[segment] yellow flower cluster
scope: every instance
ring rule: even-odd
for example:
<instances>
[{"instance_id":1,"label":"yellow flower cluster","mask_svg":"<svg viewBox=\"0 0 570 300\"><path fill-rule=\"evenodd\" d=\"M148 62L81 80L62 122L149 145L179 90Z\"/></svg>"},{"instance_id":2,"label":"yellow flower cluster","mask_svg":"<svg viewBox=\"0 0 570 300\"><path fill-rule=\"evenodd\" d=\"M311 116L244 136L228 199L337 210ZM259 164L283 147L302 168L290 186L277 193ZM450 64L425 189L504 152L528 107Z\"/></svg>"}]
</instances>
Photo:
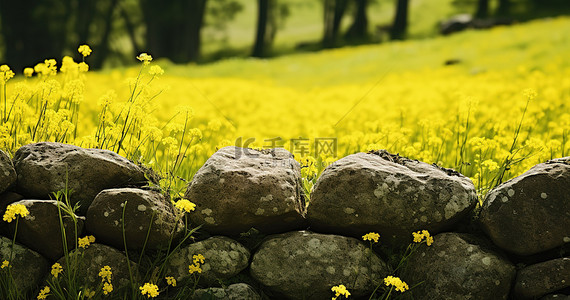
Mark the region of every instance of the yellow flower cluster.
<instances>
[{"instance_id":1,"label":"yellow flower cluster","mask_svg":"<svg viewBox=\"0 0 570 300\"><path fill-rule=\"evenodd\" d=\"M98 275L102 278L103 284L102 291L103 289L103 294L107 295L113 291L113 286L111 282L112 271L110 266L106 266L102 267Z\"/></svg>"},{"instance_id":2,"label":"yellow flower cluster","mask_svg":"<svg viewBox=\"0 0 570 300\"><path fill-rule=\"evenodd\" d=\"M176 287L177 282L175 278L171 276L169 276L165 277L166 280L168 285L171 285L172 287Z\"/></svg>"},{"instance_id":3,"label":"yellow flower cluster","mask_svg":"<svg viewBox=\"0 0 570 300\"><path fill-rule=\"evenodd\" d=\"M142 286L138 288L140 289L142 295L147 295L148 298L153 298L159 295L158 286L154 284L150 283L146 283Z\"/></svg>"},{"instance_id":4,"label":"yellow flower cluster","mask_svg":"<svg viewBox=\"0 0 570 300\"><path fill-rule=\"evenodd\" d=\"M91 235L90 236L86 236L81 238L78 238L78 247L86 249L84 248L86 248L91 244L95 242L95 237Z\"/></svg>"},{"instance_id":5,"label":"yellow flower cluster","mask_svg":"<svg viewBox=\"0 0 570 300\"><path fill-rule=\"evenodd\" d=\"M395 290L400 292L404 292L409 289L408 285L404 282L398 277L390 276L386 276L388 277L384 278L384 282L386 286L391 286L395 287Z\"/></svg>"},{"instance_id":6,"label":"yellow flower cluster","mask_svg":"<svg viewBox=\"0 0 570 300\"><path fill-rule=\"evenodd\" d=\"M29 212L26 207L22 204L11 204L9 205L8 205L5 212L3 216L3 220L9 223L16 219L17 216L26 217L29 213Z\"/></svg>"},{"instance_id":7,"label":"yellow flower cluster","mask_svg":"<svg viewBox=\"0 0 570 300\"><path fill-rule=\"evenodd\" d=\"M91 48L87 45L80 45L78 49L78 52L83 55L83 57L89 56L92 52Z\"/></svg>"},{"instance_id":8,"label":"yellow flower cluster","mask_svg":"<svg viewBox=\"0 0 570 300\"><path fill-rule=\"evenodd\" d=\"M3 269L9 267L9 261L5 260L2 262L2 263L0 268Z\"/></svg>"},{"instance_id":9,"label":"yellow flower cluster","mask_svg":"<svg viewBox=\"0 0 570 300\"><path fill-rule=\"evenodd\" d=\"M372 242L377 243L379 239L380 235L379 234L374 232L370 232L362 237L364 241L368 241L367 240Z\"/></svg>"},{"instance_id":10,"label":"yellow flower cluster","mask_svg":"<svg viewBox=\"0 0 570 300\"><path fill-rule=\"evenodd\" d=\"M39 295L37 297L38 300L42 300L46 299L50 292L50 290L49 286L45 286L45 287L41 289Z\"/></svg>"},{"instance_id":11,"label":"yellow flower cluster","mask_svg":"<svg viewBox=\"0 0 570 300\"><path fill-rule=\"evenodd\" d=\"M59 274L63 272L63 270L62 266L58 263L54 263L52 266L51 271L51 273L54 278L58 278Z\"/></svg>"},{"instance_id":12,"label":"yellow flower cluster","mask_svg":"<svg viewBox=\"0 0 570 300\"><path fill-rule=\"evenodd\" d=\"M330 289L335 293L335 295L333 298L332 296L332 300L336 300L341 295L347 298L351 295L350 293L345 286L341 284L342 285L334 286Z\"/></svg>"},{"instance_id":13,"label":"yellow flower cluster","mask_svg":"<svg viewBox=\"0 0 570 300\"><path fill-rule=\"evenodd\" d=\"M189 273L191 274L196 273L200 273L202 272L201 265L202 264L204 263L205 259L203 255L201 254L196 254L198 255L193 255L193 264L191 265L189 265Z\"/></svg>"},{"instance_id":14,"label":"yellow flower cluster","mask_svg":"<svg viewBox=\"0 0 570 300\"><path fill-rule=\"evenodd\" d=\"M433 237L430 234L427 230L424 230L415 232L412 233L413 237L413 242L416 243L420 243L424 241L424 239L427 245L427 246L431 246L434 241Z\"/></svg>"},{"instance_id":15,"label":"yellow flower cluster","mask_svg":"<svg viewBox=\"0 0 570 300\"><path fill-rule=\"evenodd\" d=\"M5 84L9 79L13 78L15 74L10 68L8 65L1 65L0 68L0 82L1 84Z\"/></svg>"},{"instance_id":16,"label":"yellow flower cluster","mask_svg":"<svg viewBox=\"0 0 570 300\"><path fill-rule=\"evenodd\" d=\"M180 211L184 211L188 213L195 210L196 205L188 200L186 199L182 199L175 202L175 207L179 209Z\"/></svg>"}]
</instances>

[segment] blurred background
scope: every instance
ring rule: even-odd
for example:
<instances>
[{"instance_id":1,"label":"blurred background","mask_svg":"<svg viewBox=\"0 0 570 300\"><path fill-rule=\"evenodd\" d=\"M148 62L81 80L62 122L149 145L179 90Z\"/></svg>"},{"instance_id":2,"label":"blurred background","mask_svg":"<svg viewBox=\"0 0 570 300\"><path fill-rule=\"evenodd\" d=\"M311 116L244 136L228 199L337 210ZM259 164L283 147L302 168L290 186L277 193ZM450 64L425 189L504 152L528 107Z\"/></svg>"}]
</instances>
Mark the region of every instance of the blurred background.
<instances>
[{"instance_id":1,"label":"blurred background","mask_svg":"<svg viewBox=\"0 0 570 300\"><path fill-rule=\"evenodd\" d=\"M59 59L64 55L76 56L77 45L89 44L94 50L89 62L91 68L115 67L136 63L134 57L141 52L148 52L156 58L166 59L176 64L195 63L207 63L230 57L272 57L295 52L312 51L358 44L387 43L393 40L428 38L443 34L449 34L469 28L481 29L570 13L570 1L566 0L168 0L164 1L144 0L102 0L96 1L74 0L0 0L0 61L7 62L17 71L49 58Z\"/></svg>"}]
</instances>

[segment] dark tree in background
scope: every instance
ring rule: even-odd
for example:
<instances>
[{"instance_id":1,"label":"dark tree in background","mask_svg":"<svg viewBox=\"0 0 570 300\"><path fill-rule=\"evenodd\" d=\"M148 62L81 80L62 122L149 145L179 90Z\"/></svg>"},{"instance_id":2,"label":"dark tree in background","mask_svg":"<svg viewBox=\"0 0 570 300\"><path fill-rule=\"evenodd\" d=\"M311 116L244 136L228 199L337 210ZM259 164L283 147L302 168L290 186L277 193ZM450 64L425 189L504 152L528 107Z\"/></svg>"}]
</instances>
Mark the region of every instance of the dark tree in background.
<instances>
[{"instance_id":1,"label":"dark tree in background","mask_svg":"<svg viewBox=\"0 0 570 300\"><path fill-rule=\"evenodd\" d=\"M510 12L510 0L499 0L499 4L497 10L497 14L501 16L504 16L509 14Z\"/></svg>"},{"instance_id":2,"label":"dark tree in background","mask_svg":"<svg viewBox=\"0 0 570 300\"><path fill-rule=\"evenodd\" d=\"M394 20L390 31L391 39L399 40L404 39L406 34L408 23L409 0L397 0Z\"/></svg>"},{"instance_id":3,"label":"dark tree in background","mask_svg":"<svg viewBox=\"0 0 570 300\"><path fill-rule=\"evenodd\" d=\"M486 18L488 17L489 7L489 0L478 0L476 14L475 12L475 17L478 18Z\"/></svg>"},{"instance_id":4,"label":"dark tree in background","mask_svg":"<svg viewBox=\"0 0 570 300\"><path fill-rule=\"evenodd\" d=\"M257 26L255 42L253 49L252 56L255 57L264 57L266 54L267 46L270 41L271 37L269 31L268 21L271 17L271 6L275 5L275 0L258 0L258 9Z\"/></svg>"},{"instance_id":5,"label":"dark tree in background","mask_svg":"<svg viewBox=\"0 0 570 300\"><path fill-rule=\"evenodd\" d=\"M345 35L346 40L352 42L362 42L368 40L368 18L367 14L368 0L355 0L356 4L354 15L353 22L349 28Z\"/></svg>"},{"instance_id":6,"label":"dark tree in background","mask_svg":"<svg viewBox=\"0 0 570 300\"><path fill-rule=\"evenodd\" d=\"M324 0L324 33L323 37L322 44L324 48L331 48L337 46L338 38L341 22L347 8L348 0Z\"/></svg>"},{"instance_id":7,"label":"dark tree in background","mask_svg":"<svg viewBox=\"0 0 570 300\"><path fill-rule=\"evenodd\" d=\"M191 61L196 61L200 58L201 35L201 30L204 23L204 17L206 9L207 0L171 0L165 1L145 0L141 0L140 3L146 27L146 48L152 50L152 54L158 57L166 57L177 63L183 63Z\"/></svg>"}]
</instances>

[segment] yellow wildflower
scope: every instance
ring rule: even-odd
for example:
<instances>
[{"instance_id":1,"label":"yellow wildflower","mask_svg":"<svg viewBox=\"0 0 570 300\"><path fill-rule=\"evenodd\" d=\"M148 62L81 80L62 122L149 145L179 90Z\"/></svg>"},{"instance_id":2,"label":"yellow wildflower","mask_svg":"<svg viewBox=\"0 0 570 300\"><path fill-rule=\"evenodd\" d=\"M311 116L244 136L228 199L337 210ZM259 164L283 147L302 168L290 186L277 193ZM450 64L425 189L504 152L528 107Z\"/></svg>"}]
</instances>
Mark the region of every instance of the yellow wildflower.
<instances>
[{"instance_id":1,"label":"yellow wildflower","mask_svg":"<svg viewBox=\"0 0 570 300\"><path fill-rule=\"evenodd\" d=\"M338 297L342 295L347 298L351 295L349 291L347 290L345 286L341 284L342 285L334 286L330 289L335 293L335 295L332 299L332 300L336 300Z\"/></svg>"},{"instance_id":2,"label":"yellow wildflower","mask_svg":"<svg viewBox=\"0 0 570 300\"><path fill-rule=\"evenodd\" d=\"M113 288L112 284L108 282L104 282L103 288L102 288L103 290L103 292L106 296L109 293L113 291Z\"/></svg>"},{"instance_id":3,"label":"yellow wildflower","mask_svg":"<svg viewBox=\"0 0 570 300\"><path fill-rule=\"evenodd\" d=\"M205 260L205 257L201 254L196 254L198 255L193 255L193 262L196 264L201 263L199 264L203 264Z\"/></svg>"},{"instance_id":4,"label":"yellow wildflower","mask_svg":"<svg viewBox=\"0 0 570 300\"><path fill-rule=\"evenodd\" d=\"M176 286L177 282L175 278L171 276L165 277L166 280L168 285L170 285L174 287Z\"/></svg>"},{"instance_id":5,"label":"yellow wildflower","mask_svg":"<svg viewBox=\"0 0 570 300\"><path fill-rule=\"evenodd\" d=\"M425 237L426 244L429 246L431 246L434 240L433 238L427 230L423 230L421 231L413 232L413 242L418 243L420 243L425 240L424 239Z\"/></svg>"},{"instance_id":6,"label":"yellow wildflower","mask_svg":"<svg viewBox=\"0 0 570 300\"><path fill-rule=\"evenodd\" d=\"M199 265L193 264L191 265L189 265L189 273L192 274L196 272L201 274L202 270Z\"/></svg>"},{"instance_id":7,"label":"yellow wildflower","mask_svg":"<svg viewBox=\"0 0 570 300\"><path fill-rule=\"evenodd\" d=\"M157 65L152 65L149 70L149 74L153 76L159 76L164 74L164 70L159 66Z\"/></svg>"},{"instance_id":8,"label":"yellow wildflower","mask_svg":"<svg viewBox=\"0 0 570 300\"><path fill-rule=\"evenodd\" d=\"M112 273L111 268L110 266L105 266L101 268L101 270L98 275L102 278L102 281L106 281L105 280L109 282L111 281L111 277Z\"/></svg>"},{"instance_id":9,"label":"yellow wildflower","mask_svg":"<svg viewBox=\"0 0 570 300\"><path fill-rule=\"evenodd\" d=\"M50 290L49 286L45 286L40 292L38 296L37 297L38 300L41 300L46 299L49 294Z\"/></svg>"},{"instance_id":10,"label":"yellow wildflower","mask_svg":"<svg viewBox=\"0 0 570 300\"><path fill-rule=\"evenodd\" d=\"M92 52L91 48L87 45L80 45L77 51L83 55L83 57L89 56Z\"/></svg>"},{"instance_id":11,"label":"yellow wildflower","mask_svg":"<svg viewBox=\"0 0 570 300\"><path fill-rule=\"evenodd\" d=\"M86 249L90 244L95 242L95 237L91 235L89 236L88 236L81 238L78 239L78 247Z\"/></svg>"},{"instance_id":12,"label":"yellow wildflower","mask_svg":"<svg viewBox=\"0 0 570 300\"><path fill-rule=\"evenodd\" d=\"M396 291L403 292L409 289L408 285L404 282L398 277L390 276L386 276L388 277L384 278L384 282L386 286L390 286L391 285L395 287Z\"/></svg>"},{"instance_id":13,"label":"yellow wildflower","mask_svg":"<svg viewBox=\"0 0 570 300\"><path fill-rule=\"evenodd\" d=\"M188 200L186 199L182 199L176 202L175 203L175 207L179 209L181 211L190 212L195 210L196 205Z\"/></svg>"},{"instance_id":14,"label":"yellow wildflower","mask_svg":"<svg viewBox=\"0 0 570 300\"><path fill-rule=\"evenodd\" d=\"M12 204L7 206L6 210L3 216L3 220L9 223L15 219L18 214L22 217L28 216L29 212L26 207L22 204Z\"/></svg>"},{"instance_id":15,"label":"yellow wildflower","mask_svg":"<svg viewBox=\"0 0 570 300\"><path fill-rule=\"evenodd\" d=\"M2 264L0 268L3 269L7 267L9 267L9 261L5 260L2 262Z\"/></svg>"},{"instance_id":16,"label":"yellow wildflower","mask_svg":"<svg viewBox=\"0 0 570 300\"><path fill-rule=\"evenodd\" d=\"M370 232L362 237L364 241L368 241L366 240L376 243L378 242L380 236L379 234L374 232Z\"/></svg>"},{"instance_id":17,"label":"yellow wildflower","mask_svg":"<svg viewBox=\"0 0 570 300\"><path fill-rule=\"evenodd\" d=\"M148 295L146 296L150 298L152 297L153 298L159 295L158 288L158 286L154 284L150 283L146 283L142 286L138 288L141 290L141 295Z\"/></svg>"},{"instance_id":18,"label":"yellow wildflower","mask_svg":"<svg viewBox=\"0 0 570 300\"><path fill-rule=\"evenodd\" d=\"M9 67L8 65L1 65L0 68L0 81L3 83L7 82L9 79L13 78L15 74L14 73Z\"/></svg>"},{"instance_id":19,"label":"yellow wildflower","mask_svg":"<svg viewBox=\"0 0 570 300\"><path fill-rule=\"evenodd\" d=\"M27 77L32 77L33 73L34 73L34 69L29 67L28 67L23 70L23 73L26 78Z\"/></svg>"},{"instance_id":20,"label":"yellow wildflower","mask_svg":"<svg viewBox=\"0 0 570 300\"><path fill-rule=\"evenodd\" d=\"M80 62L78 65L80 73L81 72L87 72L89 70L89 66L88 64L84 62Z\"/></svg>"},{"instance_id":21,"label":"yellow wildflower","mask_svg":"<svg viewBox=\"0 0 570 300\"><path fill-rule=\"evenodd\" d=\"M528 100L533 100L537 95L537 91L531 88L528 88L524 90L523 89L522 93L524 97L528 98Z\"/></svg>"},{"instance_id":22,"label":"yellow wildflower","mask_svg":"<svg viewBox=\"0 0 570 300\"><path fill-rule=\"evenodd\" d=\"M93 290L88 289L90 288L86 288L84 292L85 297L89 299L93 298L95 296L96 292Z\"/></svg>"},{"instance_id":23,"label":"yellow wildflower","mask_svg":"<svg viewBox=\"0 0 570 300\"><path fill-rule=\"evenodd\" d=\"M56 279L58 276L63 270L62 266L58 263L56 263L52 265L51 275L52 274Z\"/></svg>"},{"instance_id":24,"label":"yellow wildflower","mask_svg":"<svg viewBox=\"0 0 570 300\"><path fill-rule=\"evenodd\" d=\"M145 66L151 63L149 62L153 60L152 56L146 53L141 53L140 55L136 57L139 61L143 62L143 63Z\"/></svg>"}]
</instances>

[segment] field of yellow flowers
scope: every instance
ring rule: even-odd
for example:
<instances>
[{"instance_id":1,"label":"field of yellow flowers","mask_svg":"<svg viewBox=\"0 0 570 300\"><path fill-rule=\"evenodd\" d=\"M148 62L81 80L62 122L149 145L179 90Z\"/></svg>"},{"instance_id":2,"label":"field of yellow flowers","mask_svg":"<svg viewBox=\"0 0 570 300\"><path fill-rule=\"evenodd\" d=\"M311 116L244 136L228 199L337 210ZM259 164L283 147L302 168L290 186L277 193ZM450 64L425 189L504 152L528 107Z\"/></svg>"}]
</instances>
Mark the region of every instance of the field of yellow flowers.
<instances>
[{"instance_id":1,"label":"field of yellow flowers","mask_svg":"<svg viewBox=\"0 0 570 300\"><path fill-rule=\"evenodd\" d=\"M570 62L566 59L570 49L570 18L557 18L483 31L471 31L444 38L345 48L317 53L299 54L268 60L232 59L205 66L177 66L148 54L139 55L140 66L96 72L88 71L90 49L82 47L75 58L64 57L60 69L52 58L27 70L11 70L8 63L0 67L0 148L12 153L22 144L47 140L108 149L151 167L163 175L162 186L178 194L209 156L225 145L244 145L254 148L283 147L293 152L302 164L305 187L307 192L326 165L349 154L376 149L386 149L393 153L455 169L472 178L482 195L496 184L523 172L536 163L555 157L567 156L569 151L570 115Z\"/></svg>"}]
</instances>

